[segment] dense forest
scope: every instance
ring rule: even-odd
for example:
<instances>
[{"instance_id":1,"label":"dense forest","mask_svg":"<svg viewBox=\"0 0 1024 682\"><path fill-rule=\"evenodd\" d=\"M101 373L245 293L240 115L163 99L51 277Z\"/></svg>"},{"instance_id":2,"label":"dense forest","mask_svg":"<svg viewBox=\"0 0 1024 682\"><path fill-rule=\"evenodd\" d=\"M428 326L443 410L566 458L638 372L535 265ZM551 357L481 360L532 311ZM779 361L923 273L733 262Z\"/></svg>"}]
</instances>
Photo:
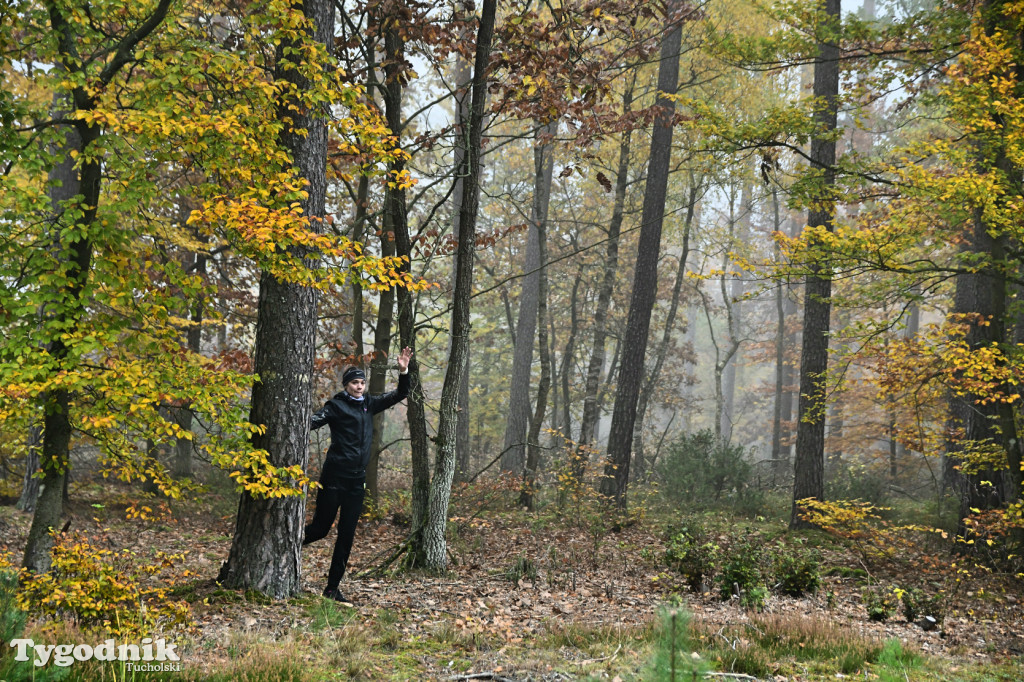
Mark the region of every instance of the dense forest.
<instances>
[{"instance_id":1,"label":"dense forest","mask_svg":"<svg viewBox=\"0 0 1024 682\"><path fill-rule=\"evenodd\" d=\"M401 407L374 416L354 581L424 580L433 586L412 601L440 603L436 580L472 583L467 567L501 555L511 586L611 599L614 590L576 584L586 554L595 575L620 561L619 593L644 592L644 634L616 640L598 627L581 674L641 680L723 674L756 679L813 672L741 664L711 646L715 628L657 604L706 598L715 584L743 622L777 594L816 599L830 614L851 579L868 621L885 621L898 607L924 631L982 611L1016 619L1024 546L1024 407L1024 2L1005 0L565 0L450 0L13 0L0 3L0 451L3 547L0 606L5 643L63 622L65 638L186 631L200 605L306 604L323 561L301 545L331 437L309 429L315 411L342 388L346 369L361 368L372 396L391 390L400 368L410 391ZM488 631L458 606L446 606L448 645L480 652L479 632L512 646L527 636L488 596ZM369 664L331 679L558 679L519 658L519 676L492 672ZM365 628L341 660L378 645L383 611L326 610L319 628ZM887 643L834 675L911 665ZM1018 619L1006 639L986 636L991 652L1022 653ZM549 551L516 549L550 524L558 526ZM320 675L263 661L256 678ZM7 650L0 654L0 677L22 675ZM635 661L600 647L629 640ZM645 583L638 565L675 576ZM975 605L986 590L1011 601ZM555 616L585 610L559 601ZM133 630L120 621L143 606Z\"/></svg>"}]
</instances>

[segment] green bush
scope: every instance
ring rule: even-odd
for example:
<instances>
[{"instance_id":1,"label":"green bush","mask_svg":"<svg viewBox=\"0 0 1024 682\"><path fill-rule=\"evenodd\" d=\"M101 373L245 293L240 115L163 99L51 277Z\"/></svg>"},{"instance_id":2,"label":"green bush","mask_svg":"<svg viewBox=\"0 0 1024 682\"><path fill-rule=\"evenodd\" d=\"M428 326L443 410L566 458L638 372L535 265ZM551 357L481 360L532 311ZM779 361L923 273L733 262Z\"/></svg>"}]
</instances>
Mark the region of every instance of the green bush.
<instances>
[{"instance_id":1,"label":"green bush","mask_svg":"<svg viewBox=\"0 0 1024 682\"><path fill-rule=\"evenodd\" d=\"M724 497L730 497L744 490L749 483L752 467L745 457L744 447L720 441L711 430L703 430L693 434L684 434L669 447L667 454L657 468L658 476L663 483L662 490L671 502L682 505L711 500L719 501Z\"/></svg>"},{"instance_id":2,"label":"green bush","mask_svg":"<svg viewBox=\"0 0 1024 682\"><path fill-rule=\"evenodd\" d=\"M894 592L899 599L902 608L902 612L907 622L913 622L923 616L930 616L936 619L937 624L944 620L944 600L941 594L930 595L920 588L912 587L907 589L897 588Z\"/></svg>"},{"instance_id":3,"label":"green bush","mask_svg":"<svg viewBox=\"0 0 1024 682\"><path fill-rule=\"evenodd\" d=\"M867 502L876 507L887 507L890 495L888 478L862 465L840 468L830 476L826 476L825 491L825 499L832 500L860 500Z\"/></svg>"},{"instance_id":4,"label":"green bush","mask_svg":"<svg viewBox=\"0 0 1024 682\"><path fill-rule=\"evenodd\" d=\"M705 583L713 578L720 560L721 549L710 537L706 530L700 524L691 524L683 527L667 540L664 560L667 566L681 574L691 591L700 592Z\"/></svg>"},{"instance_id":5,"label":"green bush","mask_svg":"<svg viewBox=\"0 0 1024 682\"><path fill-rule=\"evenodd\" d=\"M765 582L764 555L760 548L749 542L741 542L731 549L728 557L723 562L717 581L722 599L728 599L737 595L742 606L756 610L760 610L767 600L768 592Z\"/></svg>"},{"instance_id":6,"label":"green bush","mask_svg":"<svg viewBox=\"0 0 1024 682\"><path fill-rule=\"evenodd\" d=\"M899 601L896 593L878 586L865 588L862 593L862 602L866 608L867 614L870 620L882 622L886 621L895 614Z\"/></svg>"},{"instance_id":7,"label":"green bush","mask_svg":"<svg viewBox=\"0 0 1024 682\"><path fill-rule=\"evenodd\" d=\"M782 548L775 558L775 579L778 591L783 594L795 597L799 597L806 593L815 593L821 584L821 558L818 552L793 552Z\"/></svg>"}]
</instances>

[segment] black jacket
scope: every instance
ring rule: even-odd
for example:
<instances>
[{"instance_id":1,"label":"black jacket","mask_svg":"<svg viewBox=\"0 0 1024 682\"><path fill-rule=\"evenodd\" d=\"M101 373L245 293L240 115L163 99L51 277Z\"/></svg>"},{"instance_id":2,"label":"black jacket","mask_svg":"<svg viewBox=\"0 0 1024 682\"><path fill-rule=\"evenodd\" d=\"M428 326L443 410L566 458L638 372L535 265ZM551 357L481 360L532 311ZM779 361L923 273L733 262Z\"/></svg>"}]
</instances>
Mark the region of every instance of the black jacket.
<instances>
[{"instance_id":1,"label":"black jacket","mask_svg":"<svg viewBox=\"0 0 1024 682\"><path fill-rule=\"evenodd\" d=\"M408 396L410 378L407 373L400 375L396 390L380 395L366 395L362 401L353 400L344 390L337 394L312 416L311 425L313 431L329 424L331 431L331 442L320 479L323 484L337 477L356 478L364 476L371 454L371 444L373 429L373 415L388 409Z\"/></svg>"}]
</instances>

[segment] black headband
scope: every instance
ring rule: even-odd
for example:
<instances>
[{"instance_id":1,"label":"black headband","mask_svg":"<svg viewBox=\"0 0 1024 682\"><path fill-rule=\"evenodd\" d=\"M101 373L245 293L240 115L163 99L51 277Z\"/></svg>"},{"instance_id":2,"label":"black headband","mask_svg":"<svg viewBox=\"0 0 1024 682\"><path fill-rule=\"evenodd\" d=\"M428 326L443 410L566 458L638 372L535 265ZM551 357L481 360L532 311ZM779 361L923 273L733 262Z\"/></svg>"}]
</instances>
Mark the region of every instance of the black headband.
<instances>
[{"instance_id":1,"label":"black headband","mask_svg":"<svg viewBox=\"0 0 1024 682\"><path fill-rule=\"evenodd\" d=\"M346 385L357 379L361 379L365 381L365 373L363 370L356 367L350 367L343 373L343 385Z\"/></svg>"}]
</instances>

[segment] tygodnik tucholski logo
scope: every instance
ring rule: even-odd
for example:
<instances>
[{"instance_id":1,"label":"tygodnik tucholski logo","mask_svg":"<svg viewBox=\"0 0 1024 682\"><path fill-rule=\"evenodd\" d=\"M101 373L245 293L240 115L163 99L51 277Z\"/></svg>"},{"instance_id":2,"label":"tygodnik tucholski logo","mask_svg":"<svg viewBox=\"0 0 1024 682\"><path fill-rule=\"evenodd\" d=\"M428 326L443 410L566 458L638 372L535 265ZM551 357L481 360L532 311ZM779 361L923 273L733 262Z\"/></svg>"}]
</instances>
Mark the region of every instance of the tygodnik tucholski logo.
<instances>
[{"instance_id":1,"label":"tygodnik tucholski logo","mask_svg":"<svg viewBox=\"0 0 1024 682\"><path fill-rule=\"evenodd\" d=\"M87 644L37 644L31 639L15 639L10 642L10 646L16 649L15 660L20 661L34 660L34 666L41 667L51 664L62 667L70 666L77 661L82 662L90 660L125 662L127 670L151 672L160 671L181 671L181 666L176 644L167 644L164 639L154 640L148 637L142 639L140 643L127 643L117 644L114 639L107 639L101 644L94 646Z\"/></svg>"}]
</instances>

